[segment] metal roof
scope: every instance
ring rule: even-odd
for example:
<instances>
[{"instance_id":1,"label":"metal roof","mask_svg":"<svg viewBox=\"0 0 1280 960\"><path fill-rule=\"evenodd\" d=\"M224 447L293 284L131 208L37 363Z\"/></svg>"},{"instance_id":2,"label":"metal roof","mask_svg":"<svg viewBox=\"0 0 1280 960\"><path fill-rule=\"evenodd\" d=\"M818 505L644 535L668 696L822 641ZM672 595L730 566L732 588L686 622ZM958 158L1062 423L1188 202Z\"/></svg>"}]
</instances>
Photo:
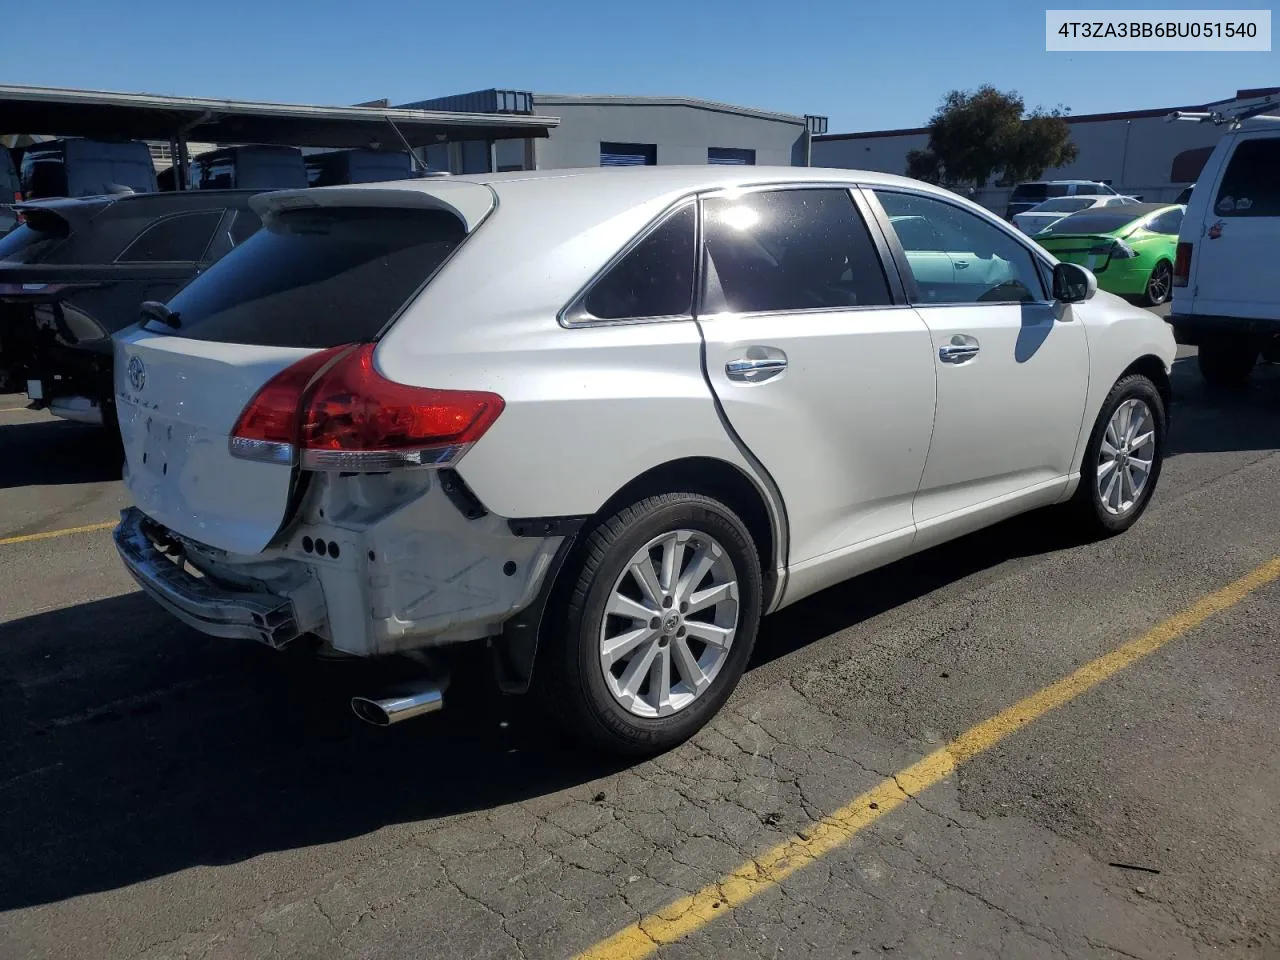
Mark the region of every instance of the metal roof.
<instances>
[{"instance_id":1,"label":"metal roof","mask_svg":"<svg viewBox=\"0 0 1280 960\"><path fill-rule=\"evenodd\" d=\"M559 118L539 116L445 112L374 106L319 106L10 85L0 85L0 132L164 141L181 133L187 140L220 144L275 144L339 148L368 146L372 139L393 147L403 146L391 123L414 148L447 141L546 137Z\"/></svg>"}]
</instances>

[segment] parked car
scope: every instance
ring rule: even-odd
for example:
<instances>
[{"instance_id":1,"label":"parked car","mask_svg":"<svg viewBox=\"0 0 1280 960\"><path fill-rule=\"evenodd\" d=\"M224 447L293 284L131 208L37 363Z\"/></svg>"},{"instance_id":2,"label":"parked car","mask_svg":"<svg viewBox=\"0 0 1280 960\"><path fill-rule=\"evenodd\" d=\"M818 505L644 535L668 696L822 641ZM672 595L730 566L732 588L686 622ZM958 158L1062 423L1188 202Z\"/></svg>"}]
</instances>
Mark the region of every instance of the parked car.
<instances>
[{"instance_id":1,"label":"parked car","mask_svg":"<svg viewBox=\"0 0 1280 960\"><path fill-rule=\"evenodd\" d=\"M1069 503L1080 529L1106 536L1129 528L1146 509L1161 470L1175 341L1163 320L1100 291L1088 270L1053 258L999 218L947 191L898 176L849 170L711 165L488 174L402 181L383 189L324 187L255 196L266 227L196 279L143 324L117 335L116 386L131 506L113 534L122 561L151 598L198 631L282 647L297 642L364 658L474 643L490 644L503 691L535 690L577 736L608 750L641 754L669 747L701 728L725 702L748 662L761 616L885 563L1037 507ZM394 692L355 698L356 713L379 724L441 707L442 687L430 676ZM924 218L944 243L981 261L943 274L916 276L912 263L934 263L898 238L893 218Z\"/></svg>"},{"instance_id":2,"label":"parked car","mask_svg":"<svg viewBox=\"0 0 1280 960\"><path fill-rule=\"evenodd\" d=\"M414 167L409 152L403 151L365 150L351 149L312 154L304 157L309 186L324 186L409 179L415 176Z\"/></svg>"},{"instance_id":3,"label":"parked car","mask_svg":"<svg viewBox=\"0 0 1280 960\"><path fill-rule=\"evenodd\" d=\"M141 303L169 298L201 271L260 228L259 216L247 205L253 190L145 194L39 201L19 205L26 222L0 240L0 369L8 383L23 386L32 403L61 417L91 423L114 423L111 334L137 322Z\"/></svg>"},{"instance_id":4,"label":"parked car","mask_svg":"<svg viewBox=\"0 0 1280 960\"><path fill-rule=\"evenodd\" d=\"M1168 301L1172 289L1173 269L1178 233L1182 225L1186 208L1180 205L1151 203L1123 205L1079 212L1058 221L1034 237L1038 243L1061 261L1080 264L1094 273L1101 288L1117 295L1137 298L1148 307Z\"/></svg>"},{"instance_id":5,"label":"parked car","mask_svg":"<svg viewBox=\"0 0 1280 960\"><path fill-rule=\"evenodd\" d=\"M68 138L37 143L24 148L20 168L22 200L93 196L125 192L154 192L158 189L154 165L147 145L139 141L103 141L84 138Z\"/></svg>"},{"instance_id":6,"label":"parked car","mask_svg":"<svg viewBox=\"0 0 1280 960\"><path fill-rule=\"evenodd\" d=\"M1270 361L1280 361L1280 285L1276 281L1276 251L1280 249L1280 129L1279 117L1257 117L1225 132L1200 173L1206 189L1194 189L1177 243L1170 320L1179 342L1198 346L1198 365L1205 381L1222 386L1240 386L1248 379L1260 355Z\"/></svg>"},{"instance_id":7,"label":"parked car","mask_svg":"<svg viewBox=\"0 0 1280 960\"><path fill-rule=\"evenodd\" d=\"M1117 195L1102 195L1096 196L1080 195L1082 196L1062 197L1050 199L1013 216L1012 223L1024 233L1033 236L1065 217L1078 212L1094 208L1135 204L1139 202L1132 197Z\"/></svg>"},{"instance_id":8,"label":"parked car","mask_svg":"<svg viewBox=\"0 0 1280 960\"><path fill-rule=\"evenodd\" d=\"M270 145L254 145L221 148L192 158L190 183L191 189L250 189L261 190L306 187L308 183L307 171L301 151L298 147Z\"/></svg>"},{"instance_id":9,"label":"parked car","mask_svg":"<svg viewBox=\"0 0 1280 960\"><path fill-rule=\"evenodd\" d=\"M1095 181L1079 180L1056 180L1054 181L1030 181L1017 184L1012 191L1006 208L1005 219L1011 222L1015 215L1052 198L1082 195L1094 196L1103 195L1118 195L1116 191L1107 184Z\"/></svg>"},{"instance_id":10,"label":"parked car","mask_svg":"<svg viewBox=\"0 0 1280 960\"><path fill-rule=\"evenodd\" d=\"M11 151L7 148L0 146L0 236L6 234L18 224L18 216L13 205L22 201L21 183Z\"/></svg>"}]
</instances>

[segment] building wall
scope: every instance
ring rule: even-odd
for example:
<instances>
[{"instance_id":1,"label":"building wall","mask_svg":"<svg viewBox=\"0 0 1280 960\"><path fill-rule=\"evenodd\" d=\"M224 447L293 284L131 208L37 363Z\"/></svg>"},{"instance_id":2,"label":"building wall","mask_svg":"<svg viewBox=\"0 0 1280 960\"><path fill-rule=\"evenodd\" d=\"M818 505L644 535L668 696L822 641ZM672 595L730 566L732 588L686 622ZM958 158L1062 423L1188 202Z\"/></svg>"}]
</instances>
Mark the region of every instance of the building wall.
<instances>
[{"instance_id":1,"label":"building wall","mask_svg":"<svg viewBox=\"0 0 1280 960\"><path fill-rule=\"evenodd\" d=\"M1173 200L1193 180L1173 178L1174 159L1184 152L1199 149L1202 156L1187 156L1191 176L1197 172L1208 152L1220 138L1225 129L1208 123L1170 122L1163 118L1172 109L1069 120L1073 140L1080 150L1076 162L1044 172L1043 179L1085 179L1109 181L1118 191L1142 196L1147 201ZM814 139L813 165L871 170L905 174L909 151L927 148L928 134L921 131L887 131L881 134L859 134L843 138ZM1009 189L990 188L977 191L972 198L991 209L1003 211ZM1256 97L1235 98L1211 105L1214 109L1227 110L1233 106L1254 101Z\"/></svg>"},{"instance_id":2,"label":"building wall","mask_svg":"<svg viewBox=\"0 0 1280 960\"><path fill-rule=\"evenodd\" d=\"M656 144L658 164L706 164L708 147L754 148L757 165L803 165L805 161L804 120L743 115L700 106L618 103L580 103L534 94L534 112L560 118L560 125L552 130L549 138L533 141L537 169L551 169L600 165L600 142Z\"/></svg>"}]
</instances>

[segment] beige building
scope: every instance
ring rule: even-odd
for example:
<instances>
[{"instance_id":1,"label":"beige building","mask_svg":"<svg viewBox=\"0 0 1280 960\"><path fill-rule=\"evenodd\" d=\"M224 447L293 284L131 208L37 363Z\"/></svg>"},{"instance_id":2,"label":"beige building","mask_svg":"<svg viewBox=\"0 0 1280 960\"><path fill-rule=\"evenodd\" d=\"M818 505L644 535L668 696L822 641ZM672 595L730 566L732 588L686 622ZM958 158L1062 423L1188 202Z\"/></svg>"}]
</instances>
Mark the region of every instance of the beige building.
<instances>
[{"instance_id":1,"label":"beige building","mask_svg":"<svg viewBox=\"0 0 1280 960\"><path fill-rule=\"evenodd\" d=\"M1109 182L1119 191L1141 196L1148 201L1173 200L1183 188L1192 184L1224 129L1211 123L1169 122L1165 118L1173 111L1227 111L1280 93L1280 87L1238 90L1233 97L1207 104L1075 116L1067 118L1080 153L1075 163L1045 172L1042 179L1089 179ZM928 146L928 129L916 128L817 136L813 138L812 165L905 173L908 153ZM975 192L972 198L991 209L1002 212L1010 190L991 188Z\"/></svg>"}]
</instances>

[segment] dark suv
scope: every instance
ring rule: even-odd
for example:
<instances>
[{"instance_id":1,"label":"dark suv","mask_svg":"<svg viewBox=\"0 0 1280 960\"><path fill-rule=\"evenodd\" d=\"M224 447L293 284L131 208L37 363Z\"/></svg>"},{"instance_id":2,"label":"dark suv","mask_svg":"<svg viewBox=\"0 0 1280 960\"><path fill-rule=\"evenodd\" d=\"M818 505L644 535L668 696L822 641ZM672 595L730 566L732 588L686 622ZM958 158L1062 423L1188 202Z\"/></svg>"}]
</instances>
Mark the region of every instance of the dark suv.
<instances>
[{"instance_id":1,"label":"dark suv","mask_svg":"<svg viewBox=\"0 0 1280 960\"><path fill-rule=\"evenodd\" d=\"M200 272L260 229L261 221L248 202L259 190L229 190L142 194L47 200L17 205L26 221L0 240L0 379L19 389L24 387L34 406L71 420L95 423L114 423L111 335L137 321L144 301L167 301Z\"/></svg>"}]
</instances>

